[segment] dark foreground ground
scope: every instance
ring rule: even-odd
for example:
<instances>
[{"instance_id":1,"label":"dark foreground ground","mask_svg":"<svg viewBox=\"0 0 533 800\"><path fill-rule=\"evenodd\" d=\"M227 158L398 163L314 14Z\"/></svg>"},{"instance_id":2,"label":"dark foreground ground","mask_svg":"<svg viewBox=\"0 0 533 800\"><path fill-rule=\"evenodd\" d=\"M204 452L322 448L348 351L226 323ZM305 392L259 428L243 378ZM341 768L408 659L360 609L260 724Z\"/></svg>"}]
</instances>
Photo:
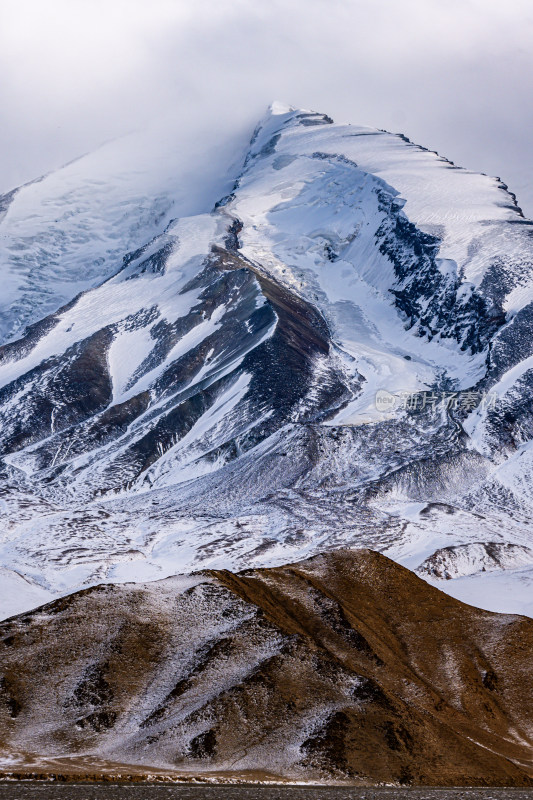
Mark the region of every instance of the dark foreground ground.
<instances>
[{"instance_id":1,"label":"dark foreground ground","mask_svg":"<svg viewBox=\"0 0 533 800\"><path fill-rule=\"evenodd\" d=\"M0 783L0 800L232 800L532 800L533 789L493 788L468 789L462 788L453 789L445 788L438 789L318 787L304 786L295 787L239 786L162 786L158 785L50 784L29 782L25 783Z\"/></svg>"}]
</instances>

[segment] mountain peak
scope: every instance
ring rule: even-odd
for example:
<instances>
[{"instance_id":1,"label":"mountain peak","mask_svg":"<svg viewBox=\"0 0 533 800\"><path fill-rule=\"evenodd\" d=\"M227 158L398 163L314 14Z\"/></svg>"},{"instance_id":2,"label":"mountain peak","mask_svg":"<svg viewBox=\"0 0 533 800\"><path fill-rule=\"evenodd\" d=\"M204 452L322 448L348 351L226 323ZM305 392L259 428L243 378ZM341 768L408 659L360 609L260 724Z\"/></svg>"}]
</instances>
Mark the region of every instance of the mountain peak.
<instances>
[{"instance_id":1,"label":"mountain peak","mask_svg":"<svg viewBox=\"0 0 533 800\"><path fill-rule=\"evenodd\" d=\"M276 100L271 103L268 110L274 116L284 115L290 113L297 111L296 107L288 105L280 101Z\"/></svg>"}]
</instances>

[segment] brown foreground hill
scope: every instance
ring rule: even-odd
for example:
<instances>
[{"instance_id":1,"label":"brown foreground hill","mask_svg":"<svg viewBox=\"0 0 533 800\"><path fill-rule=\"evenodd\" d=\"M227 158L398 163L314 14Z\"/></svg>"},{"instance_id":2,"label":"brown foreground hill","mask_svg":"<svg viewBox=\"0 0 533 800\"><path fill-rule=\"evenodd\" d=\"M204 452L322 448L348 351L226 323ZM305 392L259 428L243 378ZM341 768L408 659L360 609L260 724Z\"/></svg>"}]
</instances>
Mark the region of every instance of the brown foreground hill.
<instances>
[{"instance_id":1,"label":"brown foreground hill","mask_svg":"<svg viewBox=\"0 0 533 800\"><path fill-rule=\"evenodd\" d=\"M61 772L63 776L163 773L190 775L441 785L533 785L533 619L481 611L450 598L382 555L366 550L333 552L285 567L240 572L210 571L148 584L104 585L82 591L0 624L0 742L5 768L17 774Z\"/></svg>"}]
</instances>

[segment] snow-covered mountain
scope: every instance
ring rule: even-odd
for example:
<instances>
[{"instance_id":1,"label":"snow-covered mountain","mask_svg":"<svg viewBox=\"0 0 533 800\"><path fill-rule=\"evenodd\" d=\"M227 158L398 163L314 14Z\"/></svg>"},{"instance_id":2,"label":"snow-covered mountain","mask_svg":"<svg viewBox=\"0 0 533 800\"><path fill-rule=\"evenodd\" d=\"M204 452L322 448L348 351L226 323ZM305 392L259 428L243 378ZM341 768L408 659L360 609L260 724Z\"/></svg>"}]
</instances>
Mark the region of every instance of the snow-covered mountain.
<instances>
[{"instance_id":1,"label":"snow-covered mountain","mask_svg":"<svg viewBox=\"0 0 533 800\"><path fill-rule=\"evenodd\" d=\"M44 598L102 581L149 580L202 567L266 566L345 545L381 550L458 597L494 610L533 612L533 534L533 420L528 397L533 374L533 228L500 180L469 172L393 133L334 123L326 115L274 105L255 131L243 163L230 182L221 168L192 195L194 182L172 172L172 158L152 135L133 140L160 165L152 172L146 154L141 177L125 168L136 158L115 141L106 157L90 155L2 200L2 276L7 287L0 358L0 398L3 530L0 559L9 588L3 615L35 605ZM452 580L426 567L434 554L465 547L453 561ZM487 547L521 553L486 570Z\"/></svg>"}]
</instances>

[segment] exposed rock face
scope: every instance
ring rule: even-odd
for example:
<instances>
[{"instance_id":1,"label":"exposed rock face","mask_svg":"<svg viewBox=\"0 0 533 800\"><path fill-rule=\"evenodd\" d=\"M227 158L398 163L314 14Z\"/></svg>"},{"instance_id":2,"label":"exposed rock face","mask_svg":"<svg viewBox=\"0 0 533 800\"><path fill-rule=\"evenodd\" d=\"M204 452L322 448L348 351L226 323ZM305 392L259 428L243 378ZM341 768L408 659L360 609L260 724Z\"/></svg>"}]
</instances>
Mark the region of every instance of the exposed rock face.
<instances>
[{"instance_id":1,"label":"exposed rock face","mask_svg":"<svg viewBox=\"0 0 533 800\"><path fill-rule=\"evenodd\" d=\"M427 575L437 578L449 580L458 577L475 574L481 572L524 567L533 565L533 549L508 543L489 542L487 543L479 542L465 545L452 546L438 550L425 560L415 571L423 577Z\"/></svg>"},{"instance_id":2,"label":"exposed rock face","mask_svg":"<svg viewBox=\"0 0 533 800\"><path fill-rule=\"evenodd\" d=\"M533 785L533 694L531 686L532 619L493 614L460 604L376 552L361 550L330 553L284 567L235 573L212 570L144 585L99 586L69 596L1 624L0 738L3 752L13 758L13 769L58 772L83 774L113 763L126 772L142 768L229 775L260 774L287 778L446 785Z\"/></svg>"}]
</instances>

